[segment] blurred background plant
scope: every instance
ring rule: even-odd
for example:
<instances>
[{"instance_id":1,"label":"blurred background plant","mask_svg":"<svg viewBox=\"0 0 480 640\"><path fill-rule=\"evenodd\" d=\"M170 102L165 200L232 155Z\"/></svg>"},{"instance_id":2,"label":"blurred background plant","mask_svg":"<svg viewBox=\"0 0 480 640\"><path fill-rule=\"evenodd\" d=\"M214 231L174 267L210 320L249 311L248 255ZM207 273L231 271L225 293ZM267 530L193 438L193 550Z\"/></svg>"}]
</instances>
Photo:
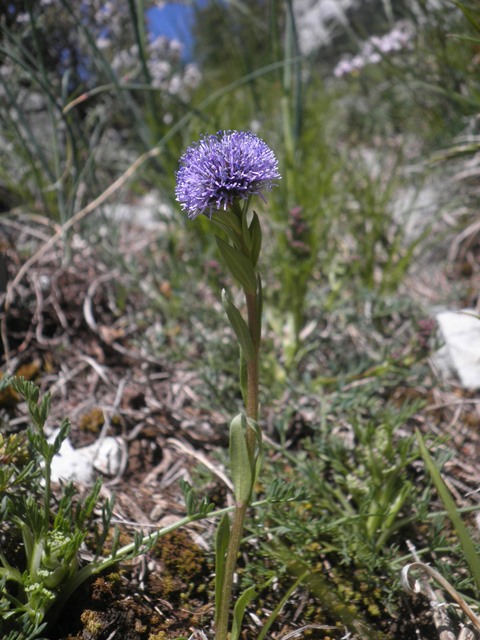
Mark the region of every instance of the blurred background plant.
<instances>
[{"instance_id":1,"label":"blurred background plant","mask_svg":"<svg viewBox=\"0 0 480 640\"><path fill-rule=\"evenodd\" d=\"M133 0L125 3L92 1L76 3L60 0L42 0L42 2L6 3L1 22L1 44L3 61L0 74L2 110L2 209L28 205L31 209L63 223L110 184L133 160L135 151L149 149L159 141L188 100L190 93L200 81L198 66L183 63L180 42L147 33L145 11L152 4ZM158 187L162 185L162 167L156 166Z\"/></svg>"}]
</instances>

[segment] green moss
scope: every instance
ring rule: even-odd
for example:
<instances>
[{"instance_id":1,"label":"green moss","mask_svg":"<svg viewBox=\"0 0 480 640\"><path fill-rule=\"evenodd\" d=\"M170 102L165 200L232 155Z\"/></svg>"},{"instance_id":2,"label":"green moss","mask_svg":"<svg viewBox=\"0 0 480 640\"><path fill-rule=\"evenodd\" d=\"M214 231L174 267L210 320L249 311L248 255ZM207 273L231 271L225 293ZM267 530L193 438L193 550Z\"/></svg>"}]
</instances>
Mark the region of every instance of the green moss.
<instances>
[{"instance_id":1,"label":"green moss","mask_svg":"<svg viewBox=\"0 0 480 640\"><path fill-rule=\"evenodd\" d=\"M191 539L184 531L175 531L163 537L162 537L155 549L155 556L161 561L164 568L167 572L179 577L183 580L188 582L201 573L205 563L204 556L204 552Z\"/></svg>"},{"instance_id":2,"label":"green moss","mask_svg":"<svg viewBox=\"0 0 480 640\"><path fill-rule=\"evenodd\" d=\"M104 414L102 408L96 407L82 415L79 421L79 429L84 432L98 433L103 425L104 423Z\"/></svg>"},{"instance_id":3,"label":"green moss","mask_svg":"<svg viewBox=\"0 0 480 640\"><path fill-rule=\"evenodd\" d=\"M103 625L100 613L95 611L90 610L86 609L81 615L80 619L86 630L91 636L92 640L95 640L98 636L102 629Z\"/></svg>"}]
</instances>

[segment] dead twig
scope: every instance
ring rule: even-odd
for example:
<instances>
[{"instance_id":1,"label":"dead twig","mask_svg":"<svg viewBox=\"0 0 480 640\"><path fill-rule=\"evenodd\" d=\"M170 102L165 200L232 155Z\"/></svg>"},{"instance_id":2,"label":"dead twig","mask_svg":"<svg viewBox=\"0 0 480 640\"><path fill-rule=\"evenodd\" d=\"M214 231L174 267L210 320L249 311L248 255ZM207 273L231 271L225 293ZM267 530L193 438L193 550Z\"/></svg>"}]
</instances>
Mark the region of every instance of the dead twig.
<instances>
[{"instance_id":1,"label":"dead twig","mask_svg":"<svg viewBox=\"0 0 480 640\"><path fill-rule=\"evenodd\" d=\"M415 595L421 593L427 597L430 601L433 611L434 622L439 634L439 640L459 640L454 631L452 623L448 615L445 602L441 602L438 594L431 586L428 578L433 579L452 599L469 619L476 631L480 632L480 620L465 601L445 578L433 568L417 559L413 562L404 567L401 574L401 584L405 591L410 595ZM410 575L412 571L416 571L420 573L420 578L412 580ZM414 546L408 543L414 557L417 557ZM465 635L462 631L464 640L467 640ZM469 636L473 640L475 635Z\"/></svg>"}]
</instances>

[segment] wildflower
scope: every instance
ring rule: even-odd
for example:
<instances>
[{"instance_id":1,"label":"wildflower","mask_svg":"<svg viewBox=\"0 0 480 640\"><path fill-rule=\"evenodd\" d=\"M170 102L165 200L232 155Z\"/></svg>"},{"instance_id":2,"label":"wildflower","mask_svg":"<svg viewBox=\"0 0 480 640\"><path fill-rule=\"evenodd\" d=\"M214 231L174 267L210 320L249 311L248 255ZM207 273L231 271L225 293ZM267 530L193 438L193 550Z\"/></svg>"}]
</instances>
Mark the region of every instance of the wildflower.
<instances>
[{"instance_id":1,"label":"wildflower","mask_svg":"<svg viewBox=\"0 0 480 640\"><path fill-rule=\"evenodd\" d=\"M336 66L333 72L335 77L339 77L358 72L366 66L372 64L378 64L384 55L395 53L410 47L413 35L407 22L399 22L397 26L390 32L382 36L373 36L363 44L360 53L353 57L347 58L343 58Z\"/></svg>"},{"instance_id":2,"label":"wildflower","mask_svg":"<svg viewBox=\"0 0 480 640\"><path fill-rule=\"evenodd\" d=\"M216 134L205 136L198 142L191 145L180 159L180 168L177 173L176 199L192 220L200 214L212 215L214 210L225 210L237 200L246 199L253 195L258 195L264 199L262 191L270 191L280 176L278 169L278 162L274 154L267 144L251 132L227 131L220 131Z\"/></svg>"}]
</instances>

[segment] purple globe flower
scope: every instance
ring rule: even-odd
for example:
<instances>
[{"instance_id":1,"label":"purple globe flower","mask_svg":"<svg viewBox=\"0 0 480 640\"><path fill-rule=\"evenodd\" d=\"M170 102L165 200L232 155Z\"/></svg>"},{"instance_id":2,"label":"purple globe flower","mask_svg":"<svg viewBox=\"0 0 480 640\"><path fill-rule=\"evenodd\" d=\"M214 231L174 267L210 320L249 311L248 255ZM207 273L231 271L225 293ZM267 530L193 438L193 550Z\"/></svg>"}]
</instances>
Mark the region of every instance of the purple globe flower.
<instances>
[{"instance_id":1,"label":"purple globe flower","mask_svg":"<svg viewBox=\"0 0 480 640\"><path fill-rule=\"evenodd\" d=\"M180 167L177 173L176 198L191 219L203 213L211 216L214 210L226 210L237 199L246 199L253 195L258 195L264 199L262 191L270 191L280 177L278 170L278 162L273 152L268 145L251 132L227 131L220 131L216 134L205 136L198 142L191 145L180 159Z\"/></svg>"}]
</instances>

